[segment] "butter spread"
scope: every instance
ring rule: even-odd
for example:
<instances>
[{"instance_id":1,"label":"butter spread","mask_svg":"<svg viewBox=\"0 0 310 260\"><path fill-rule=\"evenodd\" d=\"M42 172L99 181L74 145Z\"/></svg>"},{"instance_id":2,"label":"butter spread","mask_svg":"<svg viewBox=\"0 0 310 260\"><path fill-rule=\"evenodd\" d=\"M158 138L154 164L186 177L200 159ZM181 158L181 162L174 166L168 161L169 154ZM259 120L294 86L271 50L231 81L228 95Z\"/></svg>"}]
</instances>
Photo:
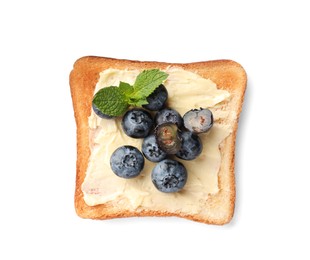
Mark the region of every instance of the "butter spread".
<instances>
[{"instance_id":1,"label":"butter spread","mask_svg":"<svg viewBox=\"0 0 310 260\"><path fill-rule=\"evenodd\" d=\"M203 151L199 157L191 161L178 160L182 162L188 171L188 180L182 191L168 194L158 191L154 186L151 180L151 172L155 164L145 159L145 166L140 176L132 179L125 179L115 176L110 167L110 158L115 149L124 145L132 145L141 150L142 139L134 139L127 136L123 131L121 125L121 119L101 119L92 112L89 118L90 144L91 153L85 179L82 186L85 202L90 206L111 202L116 207L139 210L140 209L164 210L168 208L172 211L198 213L210 194L218 193L218 174L221 162L219 146L224 139L229 136L232 130L230 125L217 123L227 117L229 112L225 110L224 104L229 98L229 92L217 88L215 83L192 72L175 67L168 67L165 71L170 75L164 84L168 91L168 106L175 109L182 115L189 110L194 108L207 107L213 112L215 121L211 130L206 134L201 134L200 137L203 143ZM95 93L101 88L113 85L117 87L120 81L127 82L133 84L140 71L136 70L126 70L108 69L100 73L100 78L95 89Z\"/></svg>"}]
</instances>

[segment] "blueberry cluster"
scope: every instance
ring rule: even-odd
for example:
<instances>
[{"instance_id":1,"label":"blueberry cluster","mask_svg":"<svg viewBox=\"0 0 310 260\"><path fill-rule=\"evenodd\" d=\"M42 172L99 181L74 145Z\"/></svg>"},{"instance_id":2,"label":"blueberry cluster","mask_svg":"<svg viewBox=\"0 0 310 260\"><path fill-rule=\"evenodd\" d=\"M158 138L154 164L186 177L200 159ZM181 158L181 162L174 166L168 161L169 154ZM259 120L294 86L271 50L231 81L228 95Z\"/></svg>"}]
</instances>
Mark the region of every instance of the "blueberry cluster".
<instances>
[{"instance_id":1,"label":"blueberry cluster","mask_svg":"<svg viewBox=\"0 0 310 260\"><path fill-rule=\"evenodd\" d=\"M174 159L176 157L183 160L193 160L201 154L203 146L198 134L206 132L213 126L213 119L212 112L208 109L194 109L189 111L182 117L176 110L164 107L168 97L168 93L164 85L160 85L147 99L149 103L142 108L134 108L126 112L122 119L122 127L124 132L129 136L133 138L144 138L141 149L141 151L136 147L125 145L115 150L110 159L110 165L113 172L118 176L124 178L132 178L138 176L144 167L144 158L150 161L157 163L153 169L151 175L152 182L157 189L162 192L168 193L180 191L186 183L187 179L187 171L182 163ZM145 109L157 112L153 118L150 112Z\"/></svg>"}]
</instances>

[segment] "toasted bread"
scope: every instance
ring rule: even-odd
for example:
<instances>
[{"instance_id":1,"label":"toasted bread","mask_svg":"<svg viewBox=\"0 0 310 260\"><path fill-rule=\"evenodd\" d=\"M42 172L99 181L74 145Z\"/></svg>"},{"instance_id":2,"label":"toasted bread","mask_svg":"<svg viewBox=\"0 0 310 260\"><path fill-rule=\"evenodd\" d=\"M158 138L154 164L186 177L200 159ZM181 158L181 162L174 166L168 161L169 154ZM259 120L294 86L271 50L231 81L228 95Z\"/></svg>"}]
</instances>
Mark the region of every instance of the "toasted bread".
<instances>
[{"instance_id":1,"label":"toasted bread","mask_svg":"<svg viewBox=\"0 0 310 260\"><path fill-rule=\"evenodd\" d=\"M70 85L75 117L77 128L77 154L76 175L75 206L77 214L82 218L99 219L108 219L122 217L145 216L177 216L204 223L220 225L227 223L232 219L234 213L235 197L235 177L234 173L235 145L236 134L239 116L241 111L247 80L246 74L242 66L235 62L230 60L221 60L180 64L160 62L146 62L89 56L78 59L75 63L70 75ZM221 162L220 169L218 173L218 192L214 194L210 194L207 199L203 213L192 212L172 211L168 208L164 210L159 210L147 208L139 208L139 210L117 207L113 207L114 204L109 202L93 206L89 206L85 203L82 189L81 187L85 178L89 160L91 153L90 147L88 118L91 113L91 108L95 87L99 79L100 73L108 68L134 70L141 70L155 68L164 69L169 66L176 66L188 71L196 73L204 78L212 80L216 84L219 89L227 90L230 94L229 102L226 105L228 110L233 111L234 117L226 118L224 122L219 122L231 125L232 129L231 134L220 144Z\"/></svg>"}]
</instances>

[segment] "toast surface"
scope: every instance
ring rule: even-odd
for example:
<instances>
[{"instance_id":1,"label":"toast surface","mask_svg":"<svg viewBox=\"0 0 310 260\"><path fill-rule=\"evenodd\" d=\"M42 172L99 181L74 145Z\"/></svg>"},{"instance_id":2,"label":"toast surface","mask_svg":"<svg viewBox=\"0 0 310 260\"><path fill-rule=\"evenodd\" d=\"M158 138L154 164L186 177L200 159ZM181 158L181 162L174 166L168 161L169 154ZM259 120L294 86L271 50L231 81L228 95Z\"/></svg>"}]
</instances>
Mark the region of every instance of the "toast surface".
<instances>
[{"instance_id":1,"label":"toast surface","mask_svg":"<svg viewBox=\"0 0 310 260\"><path fill-rule=\"evenodd\" d=\"M82 218L99 219L105 219L121 217L146 216L174 216L181 217L204 223L221 225L229 222L234 214L235 194L234 156L235 147L235 143L238 121L242 106L246 85L246 74L243 68L236 62L229 60L222 60L190 63L184 64L157 62L146 62L97 57L83 57L76 61L73 69L70 74L70 85L75 117L77 128L77 154L76 175L75 206L77 214ZM140 70L156 68L161 69L167 68L169 66L176 66L198 74L204 78L209 79L216 83L218 89L227 90L230 94L230 99L227 105L227 109L231 111L235 116L223 123L232 125L232 133L219 145L222 160L220 170L218 173L218 185L219 191L215 194L209 195L203 213L196 213L172 212L168 210L157 210L147 209L131 210L115 207L109 202L99 205L93 206L89 206L85 203L81 187L84 180L90 155L89 131L88 118L91 113L91 106L95 88L100 76L99 73L108 68L134 70Z\"/></svg>"}]
</instances>

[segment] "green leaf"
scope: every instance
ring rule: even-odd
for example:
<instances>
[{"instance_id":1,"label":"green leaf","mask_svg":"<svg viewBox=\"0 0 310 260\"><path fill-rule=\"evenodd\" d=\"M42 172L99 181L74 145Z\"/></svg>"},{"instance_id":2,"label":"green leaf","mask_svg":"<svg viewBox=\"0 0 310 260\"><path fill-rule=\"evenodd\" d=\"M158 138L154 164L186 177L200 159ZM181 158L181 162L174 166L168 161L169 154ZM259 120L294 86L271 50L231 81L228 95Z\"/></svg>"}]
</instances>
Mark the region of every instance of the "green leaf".
<instances>
[{"instance_id":1,"label":"green leaf","mask_svg":"<svg viewBox=\"0 0 310 260\"><path fill-rule=\"evenodd\" d=\"M146 98L142 98L144 99L140 99L134 100L136 99L131 99L128 101L129 105L140 107L143 105L145 105L149 103Z\"/></svg>"},{"instance_id":2,"label":"green leaf","mask_svg":"<svg viewBox=\"0 0 310 260\"><path fill-rule=\"evenodd\" d=\"M145 70L140 73L137 77L135 82L133 86L125 82L120 82L118 87L114 86L107 87L103 88L96 93L93 99L93 104L104 114L111 116L120 116L125 113L129 106L136 106L140 107L144 105L148 104L147 97L161 84L168 76L168 74L157 69L153 69L151 70Z\"/></svg>"},{"instance_id":3,"label":"green leaf","mask_svg":"<svg viewBox=\"0 0 310 260\"><path fill-rule=\"evenodd\" d=\"M168 75L167 73L163 72L158 69L152 69L150 70L145 70L140 73L137 77L135 82L133 86L133 91L130 96L133 99L143 99L147 97L161 84L162 84L165 79L167 79Z\"/></svg>"},{"instance_id":4,"label":"green leaf","mask_svg":"<svg viewBox=\"0 0 310 260\"><path fill-rule=\"evenodd\" d=\"M125 82L123 82L121 81L119 85L119 90L127 97L129 97L133 91L133 87L129 84Z\"/></svg>"},{"instance_id":5,"label":"green leaf","mask_svg":"<svg viewBox=\"0 0 310 260\"><path fill-rule=\"evenodd\" d=\"M119 116L126 112L128 108L128 103L126 100L124 93L120 91L119 87L111 86L103 88L96 93L93 99L93 102L96 107L103 113L107 115L114 116Z\"/></svg>"}]
</instances>

